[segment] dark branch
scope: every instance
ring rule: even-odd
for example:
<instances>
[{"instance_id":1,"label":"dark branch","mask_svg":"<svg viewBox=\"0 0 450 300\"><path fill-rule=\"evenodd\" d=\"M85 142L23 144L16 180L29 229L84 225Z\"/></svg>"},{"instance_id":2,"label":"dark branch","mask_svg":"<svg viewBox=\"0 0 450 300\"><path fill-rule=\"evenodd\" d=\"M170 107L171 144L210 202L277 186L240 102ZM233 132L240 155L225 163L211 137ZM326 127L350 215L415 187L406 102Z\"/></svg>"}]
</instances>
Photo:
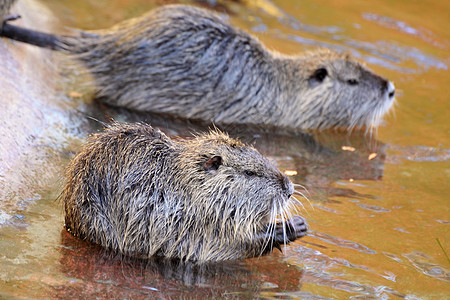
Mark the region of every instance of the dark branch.
<instances>
[{"instance_id":1,"label":"dark branch","mask_svg":"<svg viewBox=\"0 0 450 300\"><path fill-rule=\"evenodd\" d=\"M55 35L44 33L39 32L27 29L12 25L5 21L2 25L0 32L0 36L25 43L34 45L39 47L48 48L54 50L60 50L60 46L58 44L58 37Z\"/></svg>"}]
</instances>

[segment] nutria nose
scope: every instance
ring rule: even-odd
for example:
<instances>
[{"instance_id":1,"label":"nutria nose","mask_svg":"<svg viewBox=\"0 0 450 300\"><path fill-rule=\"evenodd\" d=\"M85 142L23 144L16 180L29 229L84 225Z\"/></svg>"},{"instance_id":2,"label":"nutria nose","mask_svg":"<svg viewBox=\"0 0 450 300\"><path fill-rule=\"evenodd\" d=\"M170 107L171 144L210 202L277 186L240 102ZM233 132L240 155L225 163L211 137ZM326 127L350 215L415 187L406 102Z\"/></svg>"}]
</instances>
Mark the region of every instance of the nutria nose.
<instances>
[{"instance_id":1,"label":"nutria nose","mask_svg":"<svg viewBox=\"0 0 450 300\"><path fill-rule=\"evenodd\" d=\"M389 98L393 98L395 94L395 87L393 83L389 81L388 84L387 91Z\"/></svg>"},{"instance_id":2,"label":"nutria nose","mask_svg":"<svg viewBox=\"0 0 450 300\"><path fill-rule=\"evenodd\" d=\"M293 186L291 182L287 176L283 175L282 176L282 184L283 188L285 191L288 198L292 195L294 191Z\"/></svg>"}]
</instances>

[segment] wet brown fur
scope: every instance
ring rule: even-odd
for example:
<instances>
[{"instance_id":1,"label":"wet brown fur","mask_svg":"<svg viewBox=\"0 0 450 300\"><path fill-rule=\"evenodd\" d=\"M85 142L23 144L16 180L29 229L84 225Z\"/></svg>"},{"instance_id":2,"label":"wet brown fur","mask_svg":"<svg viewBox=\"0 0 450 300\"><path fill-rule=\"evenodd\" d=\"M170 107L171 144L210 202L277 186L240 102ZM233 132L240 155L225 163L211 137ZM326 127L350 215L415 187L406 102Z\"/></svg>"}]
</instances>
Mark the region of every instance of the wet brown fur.
<instances>
[{"instance_id":1,"label":"wet brown fur","mask_svg":"<svg viewBox=\"0 0 450 300\"><path fill-rule=\"evenodd\" d=\"M125 21L109 29L87 32L82 30L76 36L59 36L39 35L39 47L48 42L48 47L68 53L83 63L95 79L97 97L108 104L137 110L168 114L184 118L205 120L221 124L252 124L283 127L305 130L314 129L343 128L349 130L360 127L368 128L378 126L383 116L391 107L394 101L394 84L373 72L350 56L323 49L296 56L287 56L269 50L253 36L233 26L222 16L207 10L187 5L167 5L155 9L140 17ZM14 30L9 30L10 36L14 36Z\"/></svg>"},{"instance_id":2,"label":"wet brown fur","mask_svg":"<svg viewBox=\"0 0 450 300\"><path fill-rule=\"evenodd\" d=\"M91 136L83 149L73 160L67 170L67 181L62 195L65 205L65 226L73 234L109 249L115 250L130 256L145 258L153 256L161 256L193 261L213 261L237 259L261 255L269 252L274 248L306 235L306 225L302 217L289 215L289 208L292 204L293 184L276 167L256 150L216 130L187 140L179 139L173 141L161 132L147 125L139 124L114 124L102 132ZM285 217L278 224L275 217Z\"/></svg>"}]
</instances>

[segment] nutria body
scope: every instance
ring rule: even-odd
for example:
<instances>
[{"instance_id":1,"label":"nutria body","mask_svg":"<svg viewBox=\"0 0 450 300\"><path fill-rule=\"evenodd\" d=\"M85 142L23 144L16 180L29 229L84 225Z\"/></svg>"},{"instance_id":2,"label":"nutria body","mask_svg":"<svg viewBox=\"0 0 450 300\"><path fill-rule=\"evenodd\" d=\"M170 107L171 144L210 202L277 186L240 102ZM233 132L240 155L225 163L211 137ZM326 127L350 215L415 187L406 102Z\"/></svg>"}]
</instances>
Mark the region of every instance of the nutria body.
<instances>
[{"instance_id":1,"label":"nutria body","mask_svg":"<svg viewBox=\"0 0 450 300\"><path fill-rule=\"evenodd\" d=\"M276 225L275 216L287 217L293 191L293 186L289 179L253 148L247 146L219 132L213 132L188 140L171 140L161 132L147 125L138 123L131 125L114 124L103 132L92 136L82 151L75 157L67 171L67 181L62 195L65 205L65 227L74 234L109 249L119 251L130 256L145 258L155 255L193 261L214 261L236 259L257 256L271 251L275 247L306 235L306 226L303 218L296 216Z\"/></svg>"},{"instance_id":2,"label":"nutria body","mask_svg":"<svg viewBox=\"0 0 450 300\"><path fill-rule=\"evenodd\" d=\"M77 36L39 36L44 39L48 38L47 47L69 53L85 64L95 78L98 97L110 104L142 111L170 114L185 118L205 120L221 124L246 123L304 129L347 128L377 126L383 115L391 106L394 100L394 87L392 83L369 70L349 56L328 50L320 50L299 56L287 56L268 50L255 38L243 31L235 28L221 16L208 10L182 5L168 5L156 9L143 16L123 22L107 30L82 32ZM15 38L12 25L5 24L2 35Z\"/></svg>"}]
</instances>

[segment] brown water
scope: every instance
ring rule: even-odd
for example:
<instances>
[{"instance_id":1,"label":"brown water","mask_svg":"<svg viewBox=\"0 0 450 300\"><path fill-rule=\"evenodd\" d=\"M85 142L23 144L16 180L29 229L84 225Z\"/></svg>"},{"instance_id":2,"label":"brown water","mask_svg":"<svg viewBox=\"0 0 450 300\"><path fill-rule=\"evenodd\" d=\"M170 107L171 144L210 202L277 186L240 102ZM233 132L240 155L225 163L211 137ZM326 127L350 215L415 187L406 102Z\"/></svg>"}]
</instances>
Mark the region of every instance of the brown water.
<instances>
[{"instance_id":1,"label":"brown water","mask_svg":"<svg viewBox=\"0 0 450 300\"><path fill-rule=\"evenodd\" d=\"M208 1L217 4L216 9L229 12L233 23L256 35L269 47L285 53L294 53L322 46L350 52L393 81L397 88L397 106L373 139L357 132L352 135L332 132L303 136L261 133L231 127L231 133L255 144L262 152L276 160L281 170L296 171L291 180L308 188L311 205L305 200L306 216L311 228L310 235L286 247L283 253L276 252L266 257L199 267L194 265L179 266L169 262L123 260L70 236L63 229L63 210L56 199L60 191L60 172L88 132L95 130L95 123L86 121L87 114L101 118L106 114L120 120L149 120L170 134L187 135L191 129L205 129L194 124L106 109L74 99L71 108L82 112L73 116L69 123L76 127L80 122L86 126L45 146L50 149L46 159L59 166L48 169L44 158L42 173L56 180L43 189L37 188L32 177L23 181L23 187L35 196L30 198L10 197L16 205L0 206L0 297L49 298L143 298L147 296L158 298L203 298L234 297L238 298L365 299L405 298L410 299L450 299L450 238L449 234L450 218L449 204L450 186L450 83L448 69L450 65L450 4L446 1L287 1L250 0L246 1ZM140 14L166 1L136 1L114 0L93 1L45 0L46 4L59 15L62 24L87 29L106 27L126 18ZM341 146L353 146L355 151L344 151ZM378 153L374 159L368 160L370 153Z\"/></svg>"}]
</instances>

